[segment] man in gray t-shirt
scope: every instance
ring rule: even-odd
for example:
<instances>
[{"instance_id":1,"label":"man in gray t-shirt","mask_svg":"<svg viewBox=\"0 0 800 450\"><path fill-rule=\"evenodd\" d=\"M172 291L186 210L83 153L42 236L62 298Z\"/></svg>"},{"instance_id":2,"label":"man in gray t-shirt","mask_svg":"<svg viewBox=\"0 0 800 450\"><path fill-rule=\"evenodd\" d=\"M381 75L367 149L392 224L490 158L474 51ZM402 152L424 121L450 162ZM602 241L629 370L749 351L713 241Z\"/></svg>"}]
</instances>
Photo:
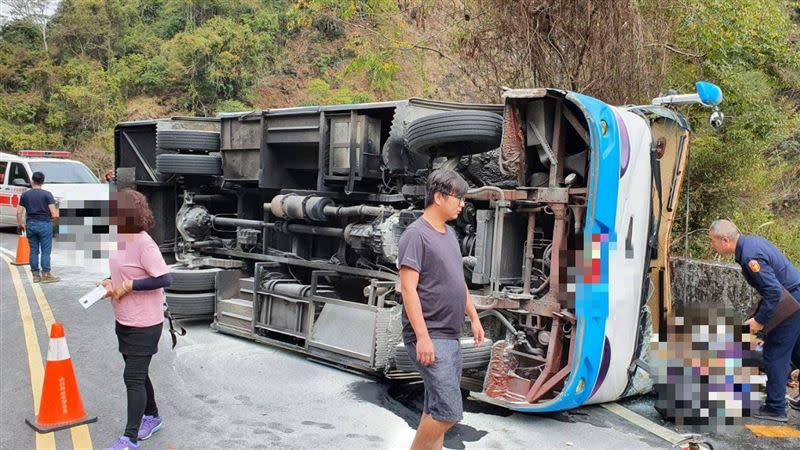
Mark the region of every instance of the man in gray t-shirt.
<instances>
[{"instance_id":1,"label":"man in gray t-shirt","mask_svg":"<svg viewBox=\"0 0 800 450\"><path fill-rule=\"evenodd\" d=\"M403 232L399 244L400 284L404 307L403 314L403 336L407 352L421 374L425 388L423 412L411 449L442 449L444 433L464 416L460 387L462 362L460 340L465 313L470 319L476 346L482 345L484 332L466 286L460 249L455 232L446 222L456 219L461 211L468 185L455 171L438 170L431 173L428 179L424 213Z\"/></svg>"}]
</instances>

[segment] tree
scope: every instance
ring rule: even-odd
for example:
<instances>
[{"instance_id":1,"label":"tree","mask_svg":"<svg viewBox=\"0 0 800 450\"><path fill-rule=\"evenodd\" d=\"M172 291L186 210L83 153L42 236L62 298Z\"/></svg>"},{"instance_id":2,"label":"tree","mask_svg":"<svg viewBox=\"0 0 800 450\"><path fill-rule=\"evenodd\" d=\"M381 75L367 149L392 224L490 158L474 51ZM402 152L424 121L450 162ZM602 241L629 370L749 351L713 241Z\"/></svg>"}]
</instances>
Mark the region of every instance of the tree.
<instances>
[{"instance_id":1,"label":"tree","mask_svg":"<svg viewBox=\"0 0 800 450\"><path fill-rule=\"evenodd\" d=\"M669 54L680 50L670 45L671 31L669 22L662 18L659 10L648 2L636 0L603 1L593 0L465 0L463 9L453 8L454 47L469 70L474 83L481 89L487 99L497 98L500 86L525 87L553 87L582 92L613 103L621 104L639 102L650 98L659 91Z\"/></svg>"},{"instance_id":2,"label":"tree","mask_svg":"<svg viewBox=\"0 0 800 450\"><path fill-rule=\"evenodd\" d=\"M0 3L8 9L7 16L15 20L26 21L33 23L41 30L43 45L46 51L48 50L47 37L47 26L49 18L48 13L53 2L50 0L3 0Z\"/></svg>"},{"instance_id":3,"label":"tree","mask_svg":"<svg viewBox=\"0 0 800 450\"><path fill-rule=\"evenodd\" d=\"M116 23L112 24L109 14L110 3L105 0L64 0L60 4L57 12L51 22L51 34L54 44L53 56L58 64L65 64L70 57L87 57L99 61L105 68L113 53L111 45L115 28L122 25Z\"/></svg>"},{"instance_id":4,"label":"tree","mask_svg":"<svg viewBox=\"0 0 800 450\"><path fill-rule=\"evenodd\" d=\"M279 50L272 36L256 33L246 24L241 24L230 18L214 17L196 29L179 33L162 46L162 54L165 59L166 81L170 87L168 93L181 103L181 107L202 114L214 113L216 103L223 100L240 100L244 99L264 67L272 61Z\"/></svg>"},{"instance_id":5,"label":"tree","mask_svg":"<svg viewBox=\"0 0 800 450\"><path fill-rule=\"evenodd\" d=\"M780 183L793 178L798 162L769 154L800 128L800 54L794 41L800 30L790 14L797 1L753 0L683 0L680 5L669 8L675 20L674 44L696 56L676 55L671 63L666 85L687 91L697 79L711 80L721 87L725 96L721 107L727 116L722 130L710 130L706 125L708 110L693 108L686 111L695 132L690 159L688 193L689 212L688 231L683 223L677 223L676 232L688 234L692 256L711 256L704 234L693 232L705 229L713 219L732 218L744 232L765 235L792 258L800 258L800 220L771 211L773 201L782 196Z\"/></svg>"}]
</instances>

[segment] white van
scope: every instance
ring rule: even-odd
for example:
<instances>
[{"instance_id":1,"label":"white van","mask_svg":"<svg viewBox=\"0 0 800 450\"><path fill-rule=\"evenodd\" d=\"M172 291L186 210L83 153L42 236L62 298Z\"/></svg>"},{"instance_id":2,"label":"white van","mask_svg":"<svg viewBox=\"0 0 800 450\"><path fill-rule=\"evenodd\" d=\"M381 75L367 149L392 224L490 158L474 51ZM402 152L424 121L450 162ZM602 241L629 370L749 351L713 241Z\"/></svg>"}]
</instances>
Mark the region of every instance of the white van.
<instances>
[{"instance_id":1,"label":"white van","mask_svg":"<svg viewBox=\"0 0 800 450\"><path fill-rule=\"evenodd\" d=\"M22 151L17 155L0 152L0 225L16 225L16 212L20 196L31 187L31 178L33 173L39 171L45 174L44 188L52 193L60 209L68 207L75 202L73 207L81 207L83 201L92 200L108 200L108 184L102 184L89 168L81 162L67 159L71 153L63 151Z\"/></svg>"}]
</instances>

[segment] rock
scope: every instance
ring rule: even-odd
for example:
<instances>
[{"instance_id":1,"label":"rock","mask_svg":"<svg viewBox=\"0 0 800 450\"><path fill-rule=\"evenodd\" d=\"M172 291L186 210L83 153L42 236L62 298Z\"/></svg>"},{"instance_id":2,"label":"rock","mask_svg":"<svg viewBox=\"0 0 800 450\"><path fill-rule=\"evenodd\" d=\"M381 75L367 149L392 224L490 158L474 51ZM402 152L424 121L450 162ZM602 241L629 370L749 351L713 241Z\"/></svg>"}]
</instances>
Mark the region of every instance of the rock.
<instances>
[{"instance_id":1,"label":"rock","mask_svg":"<svg viewBox=\"0 0 800 450\"><path fill-rule=\"evenodd\" d=\"M499 150L492 150L492 151L472 156L469 166L470 171L489 185L496 185L502 188L509 188L509 183L511 188L516 186L515 181L510 177L501 173L498 162L499 158Z\"/></svg>"}]
</instances>

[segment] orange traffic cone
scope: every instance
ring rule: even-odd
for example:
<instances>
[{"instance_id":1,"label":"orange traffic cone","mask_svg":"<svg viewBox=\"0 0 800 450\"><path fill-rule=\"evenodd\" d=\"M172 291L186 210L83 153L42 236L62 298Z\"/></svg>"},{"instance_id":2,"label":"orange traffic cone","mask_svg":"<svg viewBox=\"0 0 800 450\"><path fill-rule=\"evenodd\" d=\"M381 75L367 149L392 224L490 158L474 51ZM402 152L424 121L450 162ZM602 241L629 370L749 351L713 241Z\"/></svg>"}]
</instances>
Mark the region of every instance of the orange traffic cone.
<instances>
[{"instance_id":1,"label":"orange traffic cone","mask_svg":"<svg viewBox=\"0 0 800 450\"><path fill-rule=\"evenodd\" d=\"M84 410L66 341L63 324L59 323L54 323L51 328L50 339L43 386L38 416L25 419L27 423L39 433L45 433L97 421L95 416L89 417Z\"/></svg>"},{"instance_id":2,"label":"orange traffic cone","mask_svg":"<svg viewBox=\"0 0 800 450\"><path fill-rule=\"evenodd\" d=\"M28 265L30 262L30 247L28 239L25 233L24 233L19 236L18 241L16 254L15 261L11 263L17 265Z\"/></svg>"}]
</instances>

